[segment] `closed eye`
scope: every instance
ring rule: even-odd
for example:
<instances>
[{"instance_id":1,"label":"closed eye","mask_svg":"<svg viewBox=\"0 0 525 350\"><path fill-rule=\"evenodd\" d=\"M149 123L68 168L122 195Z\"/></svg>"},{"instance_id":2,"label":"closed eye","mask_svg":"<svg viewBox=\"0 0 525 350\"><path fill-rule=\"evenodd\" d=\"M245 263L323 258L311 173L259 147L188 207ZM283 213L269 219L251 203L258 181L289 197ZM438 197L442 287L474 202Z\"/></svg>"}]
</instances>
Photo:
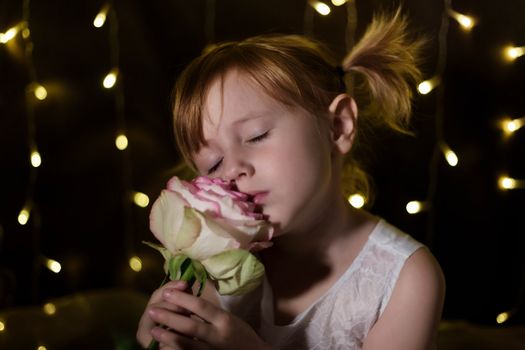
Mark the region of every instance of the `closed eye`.
<instances>
[{"instance_id":1,"label":"closed eye","mask_svg":"<svg viewBox=\"0 0 525 350\"><path fill-rule=\"evenodd\" d=\"M218 170L221 164L222 164L222 160L221 158L218 162L209 169L208 168L207 174L209 175L213 173Z\"/></svg>"},{"instance_id":2,"label":"closed eye","mask_svg":"<svg viewBox=\"0 0 525 350\"><path fill-rule=\"evenodd\" d=\"M268 136L269 132L270 131L266 131L266 132L248 140L247 142L250 143L255 143L259 142L263 140Z\"/></svg>"}]
</instances>

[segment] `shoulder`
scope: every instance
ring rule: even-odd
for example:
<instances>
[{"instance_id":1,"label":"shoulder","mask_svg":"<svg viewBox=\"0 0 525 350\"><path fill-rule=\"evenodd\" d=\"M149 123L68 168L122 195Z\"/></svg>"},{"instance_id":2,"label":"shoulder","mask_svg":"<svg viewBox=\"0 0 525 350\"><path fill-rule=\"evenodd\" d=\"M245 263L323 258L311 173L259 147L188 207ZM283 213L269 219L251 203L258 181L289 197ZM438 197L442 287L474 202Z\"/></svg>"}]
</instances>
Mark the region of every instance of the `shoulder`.
<instances>
[{"instance_id":1,"label":"shoulder","mask_svg":"<svg viewBox=\"0 0 525 350\"><path fill-rule=\"evenodd\" d=\"M386 348L393 349L433 349L435 345L435 340L443 306L445 293L445 281L443 273L436 259L427 248L423 247L416 250L406 261L400 273L389 301L382 314L367 336L363 349L369 350Z\"/></svg>"}]
</instances>

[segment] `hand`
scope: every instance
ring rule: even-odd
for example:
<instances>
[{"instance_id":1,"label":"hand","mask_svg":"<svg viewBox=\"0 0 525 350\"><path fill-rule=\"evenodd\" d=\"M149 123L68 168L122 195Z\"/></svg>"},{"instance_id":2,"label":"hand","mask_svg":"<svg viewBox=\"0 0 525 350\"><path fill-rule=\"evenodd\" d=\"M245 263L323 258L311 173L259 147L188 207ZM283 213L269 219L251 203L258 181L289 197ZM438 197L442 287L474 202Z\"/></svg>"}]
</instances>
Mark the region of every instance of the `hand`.
<instances>
[{"instance_id":1,"label":"hand","mask_svg":"<svg viewBox=\"0 0 525 350\"><path fill-rule=\"evenodd\" d=\"M185 310L173 304L163 300L162 294L165 289L174 289L184 291L187 289L187 282L183 281L170 281L155 291L153 293L148 303L142 316L141 317L136 335L137 340L145 349L149 345L152 339L151 332L152 329L157 326L156 322L150 317L149 311L153 308L160 308L184 315L189 316L189 313Z\"/></svg>"},{"instance_id":2,"label":"hand","mask_svg":"<svg viewBox=\"0 0 525 350\"><path fill-rule=\"evenodd\" d=\"M180 288L164 288L162 292L164 303L157 303L148 307L147 311L153 321L168 328L158 326L151 329L151 334L159 343L161 349L254 349L270 349L248 324L232 314L223 310L206 300L180 291ZM189 312L194 316L188 317L182 310ZM169 303L171 307L164 307L165 303Z\"/></svg>"}]
</instances>

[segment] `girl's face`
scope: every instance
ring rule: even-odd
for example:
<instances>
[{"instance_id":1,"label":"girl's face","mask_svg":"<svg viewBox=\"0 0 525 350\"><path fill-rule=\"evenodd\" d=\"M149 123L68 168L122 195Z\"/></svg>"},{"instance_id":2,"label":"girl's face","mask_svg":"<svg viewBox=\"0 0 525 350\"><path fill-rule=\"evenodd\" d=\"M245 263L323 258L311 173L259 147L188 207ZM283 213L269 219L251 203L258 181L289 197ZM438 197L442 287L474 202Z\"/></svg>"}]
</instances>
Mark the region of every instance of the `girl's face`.
<instances>
[{"instance_id":1,"label":"girl's face","mask_svg":"<svg viewBox=\"0 0 525 350\"><path fill-rule=\"evenodd\" d=\"M194 157L194 161L201 174L235 181L239 190L251 194L272 223L276 224L280 233L305 229L323 215L336 195L333 190L333 166L331 157L332 149L328 132L310 115L303 109L286 106L267 95L245 75L235 70L231 70L222 79L217 79L210 87L203 110L203 131L207 145L203 146Z\"/></svg>"}]
</instances>

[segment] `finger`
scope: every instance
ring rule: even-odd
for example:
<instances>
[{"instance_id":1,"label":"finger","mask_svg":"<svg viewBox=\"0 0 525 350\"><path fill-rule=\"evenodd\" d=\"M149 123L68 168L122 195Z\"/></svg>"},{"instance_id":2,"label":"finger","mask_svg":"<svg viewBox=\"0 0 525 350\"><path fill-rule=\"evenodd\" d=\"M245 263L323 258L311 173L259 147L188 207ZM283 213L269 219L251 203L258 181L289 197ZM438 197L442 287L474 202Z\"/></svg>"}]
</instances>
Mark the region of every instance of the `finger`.
<instances>
[{"instance_id":1,"label":"finger","mask_svg":"<svg viewBox=\"0 0 525 350\"><path fill-rule=\"evenodd\" d=\"M174 290L187 290L187 282L183 281L170 281L157 290L153 292L145 311L141 317L137 331L136 336L137 341L144 347L148 345L151 340L150 330L155 326L155 322L150 318L148 311L151 307L159 307L186 315L190 315L188 311L172 303L166 302L162 297L163 291L167 289Z\"/></svg>"},{"instance_id":2,"label":"finger","mask_svg":"<svg viewBox=\"0 0 525 350\"><path fill-rule=\"evenodd\" d=\"M136 335L137 340L143 345L151 341L150 330L155 326L157 322L151 318L150 311L152 309L162 309L168 312L173 313L177 313L186 317L190 317L191 312L179 306L169 302L164 301L148 305L140 320Z\"/></svg>"},{"instance_id":3,"label":"finger","mask_svg":"<svg viewBox=\"0 0 525 350\"><path fill-rule=\"evenodd\" d=\"M185 335L175 333L175 332L164 329L160 327L155 327L151 332L154 339L159 342L159 348L163 350L165 349L168 350L177 349L186 350L190 349L199 350L209 350L210 348L207 344L200 341L196 338L189 337Z\"/></svg>"},{"instance_id":4,"label":"finger","mask_svg":"<svg viewBox=\"0 0 525 350\"><path fill-rule=\"evenodd\" d=\"M163 293L163 297L165 301L172 303L181 307L195 314L206 321L210 323L216 323L221 316L224 312L223 310L206 300L202 298L197 297L190 294L184 293L174 289L166 289Z\"/></svg>"},{"instance_id":5,"label":"finger","mask_svg":"<svg viewBox=\"0 0 525 350\"><path fill-rule=\"evenodd\" d=\"M149 305L148 306L146 310L147 312L149 309L156 308L160 308L173 312L186 315L190 315L192 313L191 312L178 305L175 304L167 301L162 301L157 303Z\"/></svg>"},{"instance_id":6,"label":"finger","mask_svg":"<svg viewBox=\"0 0 525 350\"><path fill-rule=\"evenodd\" d=\"M182 290L182 291L187 289L187 283L188 282L176 280L178 281L172 281L168 282L153 292L148 302L148 305L156 303L163 301L163 297L162 296L164 291L168 289Z\"/></svg>"},{"instance_id":7,"label":"finger","mask_svg":"<svg viewBox=\"0 0 525 350\"><path fill-rule=\"evenodd\" d=\"M187 289L188 285L186 281L176 280L174 281L170 281L164 284L164 285L157 289L152 293L152 297L150 298L150 302L157 302L161 300L162 300L162 292L167 289L174 289L183 291Z\"/></svg>"},{"instance_id":8,"label":"finger","mask_svg":"<svg viewBox=\"0 0 525 350\"><path fill-rule=\"evenodd\" d=\"M194 318L192 318L169 312L163 309L153 309L149 311L152 319L158 323L165 326L171 330L189 337L205 340L213 330L211 325Z\"/></svg>"}]
</instances>

